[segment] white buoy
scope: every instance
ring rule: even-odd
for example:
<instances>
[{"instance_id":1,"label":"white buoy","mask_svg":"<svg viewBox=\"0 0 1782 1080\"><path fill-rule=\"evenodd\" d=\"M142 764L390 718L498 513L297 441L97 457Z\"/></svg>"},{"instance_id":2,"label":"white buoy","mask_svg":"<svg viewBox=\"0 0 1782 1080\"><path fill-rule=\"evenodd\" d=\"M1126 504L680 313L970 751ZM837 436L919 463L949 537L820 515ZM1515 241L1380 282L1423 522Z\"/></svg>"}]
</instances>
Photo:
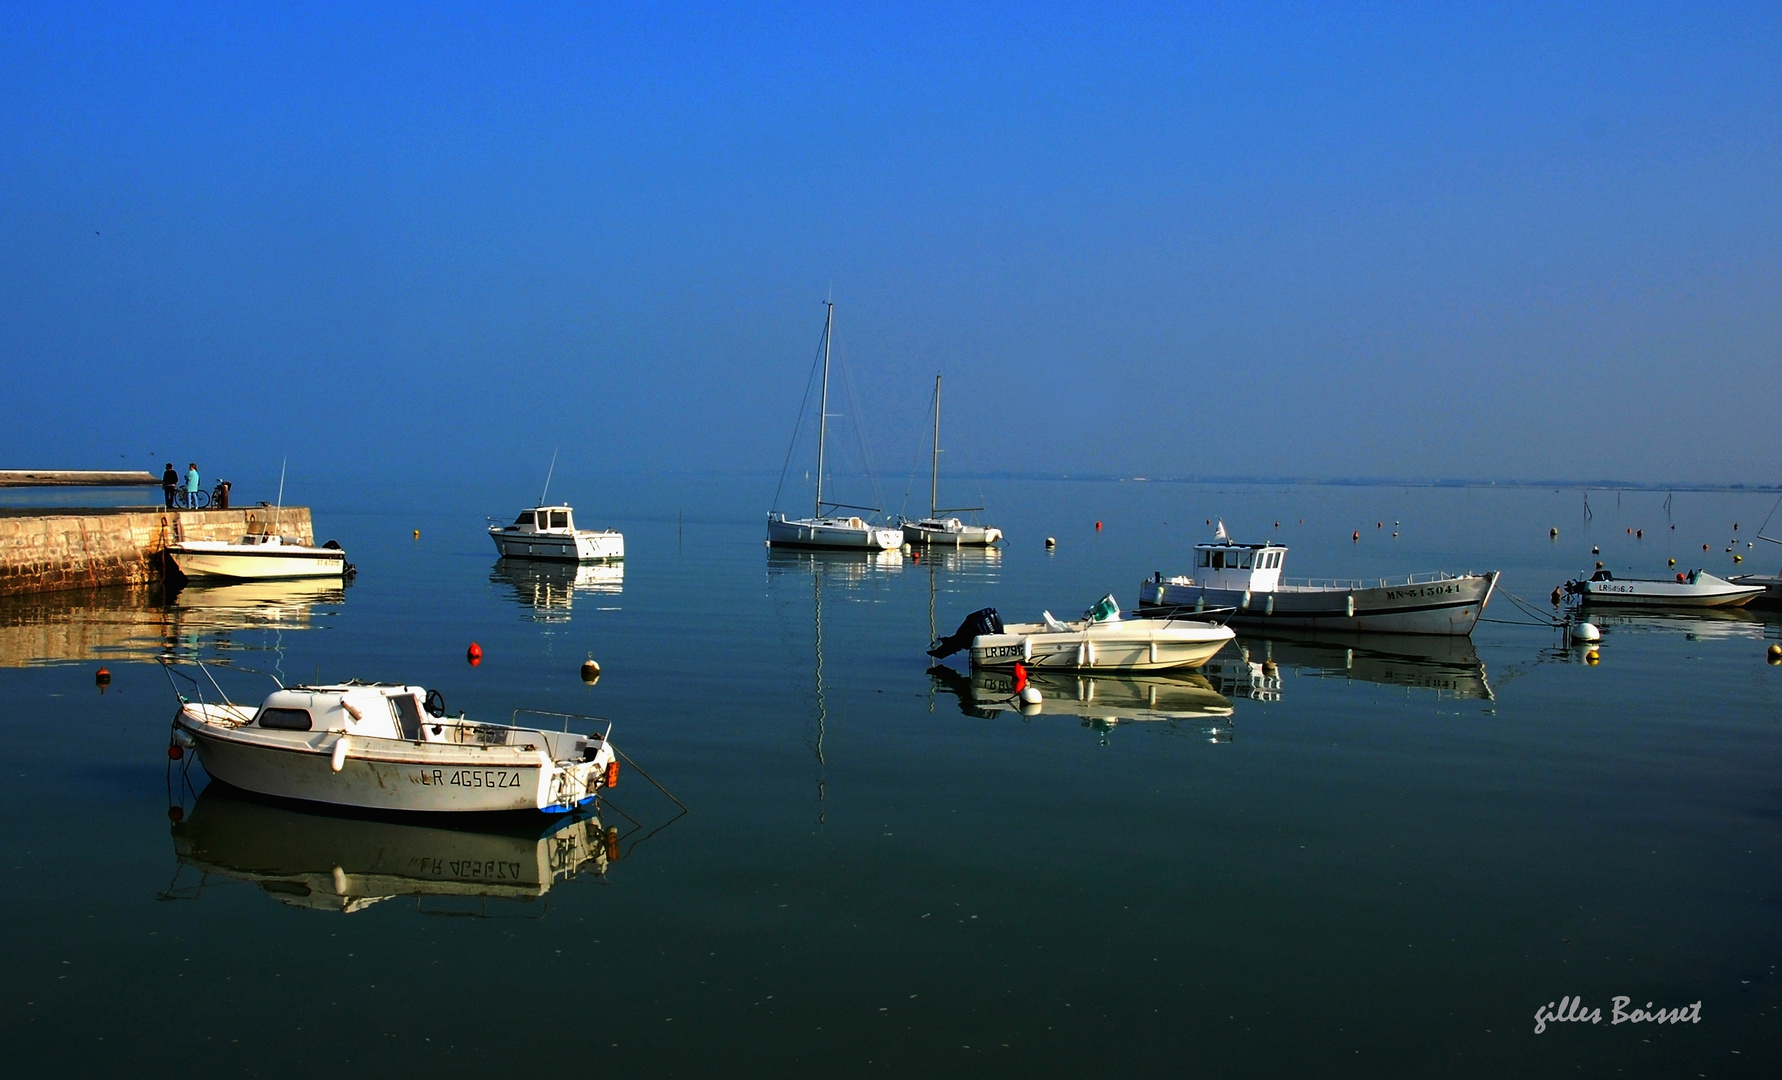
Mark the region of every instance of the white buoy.
<instances>
[{"instance_id":1,"label":"white buoy","mask_svg":"<svg viewBox=\"0 0 1782 1080\"><path fill-rule=\"evenodd\" d=\"M1038 688L1030 684L1024 687L1020 692L1019 697L1023 704L1033 705L1037 705L1041 703L1043 699L1042 695Z\"/></svg>"},{"instance_id":2,"label":"white buoy","mask_svg":"<svg viewBox=\"0 0 1782 1080\"><path fill-rule=\"evenodd\" d=\"M912 548L910 543L906 542L901 545L901 554L908 555L912 553Z\"/></svg>"},{"instance_id":3,"label":"white buoy","mask_svg":"<svg viewBox=\"0 0 1782 1080\"><path fill-rule=\"evenodd\" d=\"M1048 536L1045 540L1045 547L1051 549L1056 547L1056 542L1055 538Z\"/></svg>"},{"instance_id":4,"label":"white buoy","mask_svg":"<svg viewBox=\"0 0 1782 1080\"><path fill-rule=\"evenodd\" d=\"M1579 643L1590 643L1599 642L1602 636L1598 627L1590 622L1580 622L1572 627L1570 631L1571 641Z\"/></svg>"}]
</instances>

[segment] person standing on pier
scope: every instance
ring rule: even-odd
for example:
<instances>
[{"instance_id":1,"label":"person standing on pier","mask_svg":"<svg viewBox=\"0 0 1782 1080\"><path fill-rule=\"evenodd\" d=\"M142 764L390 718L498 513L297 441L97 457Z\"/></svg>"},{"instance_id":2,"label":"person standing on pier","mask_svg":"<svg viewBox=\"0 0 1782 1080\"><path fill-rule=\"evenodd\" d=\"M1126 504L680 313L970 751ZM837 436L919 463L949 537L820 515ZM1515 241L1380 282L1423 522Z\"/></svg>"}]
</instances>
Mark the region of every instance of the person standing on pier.
<instances>
[{"instance_id":1,"label":"person standing on pier","mask_svg":"<svg viewBox=\"0 0 1782 1080\"><path fill-rule=\"evenodd\" d=\"M186 499L187 508L196 508L197 502L197 496L201 489L201 479L195 462L191 462L185 479Z\"/></svg>"},{"instance_id":2,"label":"person standing on pier","mask_svg":"<svg viewBox=\"0 0 1782 1080\"><path fill-rule=\"evenodd\" d=\"M175 505L176 493L180 486L180 476L169 461L165 466L162 481L165 508L172 509Z\"/></svg>"}]
</instances>

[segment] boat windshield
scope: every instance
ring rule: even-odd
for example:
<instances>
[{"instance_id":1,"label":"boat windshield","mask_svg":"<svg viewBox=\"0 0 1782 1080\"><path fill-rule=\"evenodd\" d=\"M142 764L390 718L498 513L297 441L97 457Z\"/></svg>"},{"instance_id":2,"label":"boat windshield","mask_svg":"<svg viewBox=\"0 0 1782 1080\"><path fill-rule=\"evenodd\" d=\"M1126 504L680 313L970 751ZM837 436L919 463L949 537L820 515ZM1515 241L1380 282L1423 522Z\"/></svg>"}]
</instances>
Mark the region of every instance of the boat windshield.
<instances>
[{"instance_id":1,"label":"boat windshield","mask_svg":"<svg viewBox=\"0 0 1782 1080\"><path fill-rule=\"evenodd\" d=\"M533 511L528 510L519 514L514 523L515 527L524 527L531 528L534 524L535 516Z\"/></svg>"}]
</instances>

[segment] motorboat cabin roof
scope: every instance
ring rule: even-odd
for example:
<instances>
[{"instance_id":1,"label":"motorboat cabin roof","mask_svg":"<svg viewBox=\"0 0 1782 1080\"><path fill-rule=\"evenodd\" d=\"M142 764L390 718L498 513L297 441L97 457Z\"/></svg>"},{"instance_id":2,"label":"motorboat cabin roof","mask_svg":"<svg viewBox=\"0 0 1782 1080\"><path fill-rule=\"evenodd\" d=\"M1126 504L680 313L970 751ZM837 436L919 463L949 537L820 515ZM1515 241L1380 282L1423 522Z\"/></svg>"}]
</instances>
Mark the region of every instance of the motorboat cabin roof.
<instances>
[{"instance_id":1,"label":"motorboat cabin roof","mask_svg":"<svg viewBox=\"0 0 1782 1080\"><path fill-rule=\"evenodd\" d=\"M427 693L425 687L396 684L349 684L286 687L270 693L252 719L253 726L285 731L340 731L362 736L419 741L426 738L424 712Z\"/></svg>"}]
</instances>

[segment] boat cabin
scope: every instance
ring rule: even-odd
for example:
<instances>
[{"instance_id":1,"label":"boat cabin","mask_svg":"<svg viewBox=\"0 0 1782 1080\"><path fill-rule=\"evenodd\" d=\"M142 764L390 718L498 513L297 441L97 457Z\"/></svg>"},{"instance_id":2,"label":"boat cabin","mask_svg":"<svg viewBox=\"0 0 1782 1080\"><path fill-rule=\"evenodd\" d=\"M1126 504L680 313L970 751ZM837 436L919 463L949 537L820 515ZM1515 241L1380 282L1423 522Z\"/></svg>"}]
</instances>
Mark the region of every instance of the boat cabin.
<instances>
[{"instance_id":1,"label":"boat cabin","mask_svg":"<svg viewBox=\"0 0 1782 1080\"><path fill-rule=\"evenodd\" d=\"M1258 592L1275 592L1279 587L1283 562L1288 548L1274 543L1244 544L1226 541L1196 544L1193 583L1209 589Z\"/></svg>"},{"instance_id":2,"label":"boat cabin","mask_svg":"<svg viewBox=\"0 0 1782 1080\"><path fill-rule=\"evenodd\" d=\"M425 714L424 704L427 692L424 687L389 684L356 684L318 687L289 687L269 694L252 720L253 726L282 731L340 731L354 735L415 741L442 741L440 725L434 718Z\"/></svg>"},{"instance_id":3,"label":"boat cabin","mask_svg":"<svg viewBox=\"0 0 1782 1080\"><path fill-rule=\"evenodd\" d=\"M505 533L540 533L573 535L575 531L572 510L568 505L532 507L521 512L513 524L502 529Z\"/></svg>"}]
</instances>

